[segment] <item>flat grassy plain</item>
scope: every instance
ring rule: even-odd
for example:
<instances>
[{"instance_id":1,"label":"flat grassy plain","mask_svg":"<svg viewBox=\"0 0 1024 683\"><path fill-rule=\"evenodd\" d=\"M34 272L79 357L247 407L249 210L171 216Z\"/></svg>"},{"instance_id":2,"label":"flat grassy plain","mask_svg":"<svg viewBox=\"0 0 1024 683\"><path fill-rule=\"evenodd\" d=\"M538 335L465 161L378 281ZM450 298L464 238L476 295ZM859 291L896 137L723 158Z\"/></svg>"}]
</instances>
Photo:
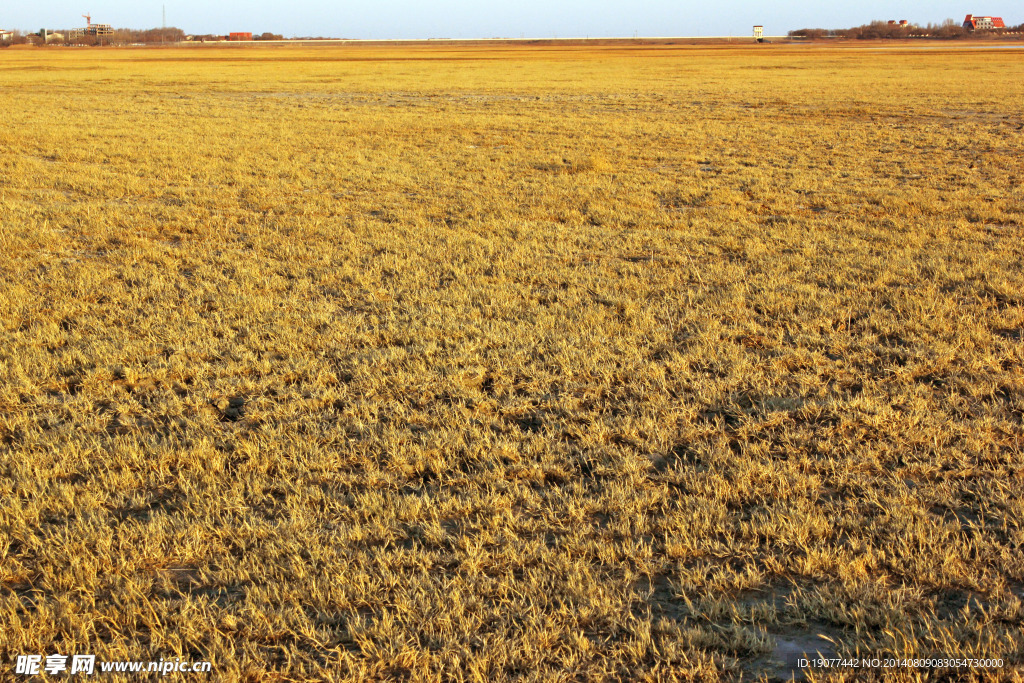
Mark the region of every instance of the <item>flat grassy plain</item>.
<instances>
[{"instance_id":1,"label":"flat grassy plain","mask_svg":"<svg viewBox=\"0 0 1024 683\"><path fill-rule=\"evenodd\" d=\"M1024 659L1024 155L1024 62L1019 51L872 51L804 46L502 47L394 47L0 50L0 650L5 679L15 654L94 653L101 660L211 659L216 680L747 680L788 677L799 653L1002 658L1003 668L944 674L1020 681ZM927 680L928 671L899 670L886 678Z\"/></svg>"}]
</instances>

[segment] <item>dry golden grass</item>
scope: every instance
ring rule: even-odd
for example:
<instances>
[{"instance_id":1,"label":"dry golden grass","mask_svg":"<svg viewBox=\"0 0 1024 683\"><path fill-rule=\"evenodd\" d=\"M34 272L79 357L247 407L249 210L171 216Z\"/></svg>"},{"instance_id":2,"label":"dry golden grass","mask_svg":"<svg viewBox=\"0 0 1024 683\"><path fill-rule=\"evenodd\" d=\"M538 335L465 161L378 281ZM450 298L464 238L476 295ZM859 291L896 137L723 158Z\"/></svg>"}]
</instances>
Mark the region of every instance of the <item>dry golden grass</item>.
<instances>
[{"instance_id":1,"label":"dry golden grass","mask_svg":"<svg viewBox=\"0 0 1024 683\"><path fill-rule=\"evenodd\" d=\"M1005 667L985 676L1019 680L1024 660L1024 504L1021 499L1024 392L1024 162L1024 63L1017 52L876 52L814 48L426 47L243 50L9 50L0 52L0 449L0 655L93 652L103 659L212 659L216 680L729 680L788 675L794 653L1001 657Z\"/></svg>"}]
</instances>

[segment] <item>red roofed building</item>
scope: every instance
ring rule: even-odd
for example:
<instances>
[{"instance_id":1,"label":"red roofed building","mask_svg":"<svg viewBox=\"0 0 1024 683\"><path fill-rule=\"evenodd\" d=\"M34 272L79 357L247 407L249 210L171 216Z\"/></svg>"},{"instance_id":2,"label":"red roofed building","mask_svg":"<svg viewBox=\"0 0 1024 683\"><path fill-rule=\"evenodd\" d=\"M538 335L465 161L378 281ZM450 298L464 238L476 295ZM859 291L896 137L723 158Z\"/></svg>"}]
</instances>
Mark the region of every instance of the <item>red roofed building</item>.
<instances>
[{"instance_id":1,"label":"red roofed building","mask_svg":"<svg viewBox=\"0 0 1024 683\"><path fill-rule=\"evenodd\" d=\"M231 32L228 36L228 41L249 41L253 40L253 36L252 32Z\"/></svg>"},{"instance_id":2,"label":"red roofed building","mask_svg":"<svg viewBox=\"0 0 1024 683\"><path fill-rule=\"evenodd\" d=\"M1004 20L1000 17L994 17L988 16L984 17L980 17L969 14L967 14L963 23L963 27L968 30L982 30L1001 29L1005 28Z\"/></svg>"}]
</instances>

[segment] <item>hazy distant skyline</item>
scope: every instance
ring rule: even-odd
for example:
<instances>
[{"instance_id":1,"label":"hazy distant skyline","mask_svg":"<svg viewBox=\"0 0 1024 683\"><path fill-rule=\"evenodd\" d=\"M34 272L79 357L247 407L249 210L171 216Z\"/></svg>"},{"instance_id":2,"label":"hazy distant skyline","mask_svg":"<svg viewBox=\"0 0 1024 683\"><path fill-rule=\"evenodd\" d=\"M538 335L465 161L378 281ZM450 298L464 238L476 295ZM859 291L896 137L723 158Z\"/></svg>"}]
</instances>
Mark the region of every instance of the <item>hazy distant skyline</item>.
<instances>
[{"instance_id":1,"label":"hazy distant skyline","mask_svg":"<svg viewBox=\"0 0 1024 683\"><path fill-rule=\"evenodd\" d=\"M0 28L28 30L72 28L86 24L80 15L90 12L93 22L110 24L117 28L147 29L161 26L162 7L166 7L166 24L196 34L242 31L281 33L286 36L322 36L375 39L529 37L585 37L750 35L752 24L763 24L767 35L778 35L804 27L837 28L858 25L877 19L907 19L914 23L939 23L949 17L961 21L966 14L1002 16L1010 26L1024 22L1024 8L1020 0L866 0L837 6L815 0L724 0L702 3L683 3L666 0L590 0L527 0L481 3L468 0L380 0L370 6L350 2L334 3L323 0L294 0L288 3L263 0L225 4L188 0L145 2L122 0L61 0L35 3L4 3L9 7L0 7Z\"/></svg>"}]
</instances>

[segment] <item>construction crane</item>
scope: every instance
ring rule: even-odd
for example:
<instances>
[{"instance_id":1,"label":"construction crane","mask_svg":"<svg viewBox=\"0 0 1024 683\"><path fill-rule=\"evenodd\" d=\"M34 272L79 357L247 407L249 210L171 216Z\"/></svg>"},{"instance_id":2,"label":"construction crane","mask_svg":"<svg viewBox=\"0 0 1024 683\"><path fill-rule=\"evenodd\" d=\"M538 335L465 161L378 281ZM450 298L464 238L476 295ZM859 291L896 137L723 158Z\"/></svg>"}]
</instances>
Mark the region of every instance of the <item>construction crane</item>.
<instances>
[{"instance_id":1,"label":"construction crane","mask_svg":"<svg viewBox=\"0 0 1024 683\"><path fill-rule=\"evenodd\" d=\"M91 15L89 14L80 15L87 20L87 28L91 27Z\"/></svg>"}]
</instances>

